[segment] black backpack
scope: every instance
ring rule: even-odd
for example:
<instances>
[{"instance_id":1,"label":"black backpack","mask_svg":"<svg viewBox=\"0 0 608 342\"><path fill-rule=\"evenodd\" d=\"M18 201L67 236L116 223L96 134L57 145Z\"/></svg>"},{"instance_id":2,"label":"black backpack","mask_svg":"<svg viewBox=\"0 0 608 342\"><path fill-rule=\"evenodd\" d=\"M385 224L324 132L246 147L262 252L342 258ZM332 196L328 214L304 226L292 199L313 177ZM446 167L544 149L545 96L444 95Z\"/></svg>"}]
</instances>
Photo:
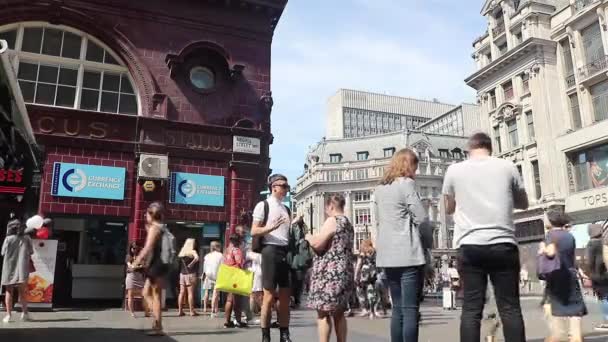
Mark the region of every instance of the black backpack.
<instances>
[{"instance_id":1,"label":"black backpack","mask_svg":"<svg viewBox=\"0 0 608 342\"><path fill-rule=\"evenodd\" d=\"M261 253L263 247L263 243L262 242L263 236L254 236L256 237L252 237L252 251L257 253ZM268 221L269 211L269 204L267 200L263 200L264 210L264 218L261 223L265 227ZM290 220L291 218L291 212L290 208L285 205L284 206L288 213Z\"/></svg>"}]
</instances>

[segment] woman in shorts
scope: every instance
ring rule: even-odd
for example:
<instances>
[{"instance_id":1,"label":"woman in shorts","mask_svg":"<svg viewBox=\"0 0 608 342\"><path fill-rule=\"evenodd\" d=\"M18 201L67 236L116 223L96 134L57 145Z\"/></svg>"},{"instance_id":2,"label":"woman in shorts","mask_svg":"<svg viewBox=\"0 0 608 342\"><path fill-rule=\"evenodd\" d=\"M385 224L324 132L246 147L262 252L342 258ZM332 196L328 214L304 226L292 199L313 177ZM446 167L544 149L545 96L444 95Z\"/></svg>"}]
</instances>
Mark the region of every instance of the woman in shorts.
<instances>
[{"instance_id":1,"label":"woman in shorts","mask_svg":"<svg viewBox=\"0 0 608 342\"><path fill-rule=\"evenodd\" d=\"M151 308L153 313L153 321L152 330L148 334L152 336L160 336L164 335L162 324L162 306L161 299L162 291L169 270L169 266L163 263L161 258L162 244L162 236L167 227L164 224L164 207L158 202L153 202L148 206L145 217L147 234L144 247L135 260L133 264L136 269L145 268L146 276L146 281L144 287L143 294L149 308ZM150 260L149 264L146 260ZM149 266L145 267L146 263Z\"/></svg>"},{"instance_id":2,"label":"woman in shorts","mask_svg":"<svg viewBox=\"0 0 608 342\"><path fill-rule=\"evenodd\" d=\"M188 238L185 242L179 254L178 255L180 267L180 291L178 297L178 316L185 316L183 309L187 295L188 304L191 317L197 316L194 305L194 290L197 284L197 272L196 267L198 264L199 256L196 250L196 240L192 238Z\"/></svg>"}]
</instances>

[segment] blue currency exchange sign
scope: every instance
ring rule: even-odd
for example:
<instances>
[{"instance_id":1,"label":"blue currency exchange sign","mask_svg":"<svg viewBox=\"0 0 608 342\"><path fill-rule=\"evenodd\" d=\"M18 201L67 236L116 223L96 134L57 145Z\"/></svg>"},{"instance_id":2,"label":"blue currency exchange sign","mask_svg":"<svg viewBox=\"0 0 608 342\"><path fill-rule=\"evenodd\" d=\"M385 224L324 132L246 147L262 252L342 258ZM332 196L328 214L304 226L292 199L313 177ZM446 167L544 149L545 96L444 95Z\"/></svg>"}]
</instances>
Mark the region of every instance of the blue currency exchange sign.
<instances>
[{"instance_id":1,"label":"blue currency exchange sign","mask_svg":"<svg viewBox=\"0 0 608 342\"><path fill-rule=\"evenodd\" d=\"M124 199L126 168L88 165L54 162L52 188L51 192L53 196L64 197L75 197L101 199L122 200Z\"/></svg>"},{"instance_id":2,"label":"blue currency exchange sign","mask_svg":"<svg viewBox=\"0 0 608 342\"><path fill-rule=\"evenodd\" d=\"M200 205L211 206L224 206L224 177L220 176L215 176L176 172L171 174L170 202L180 204Z\"/></svg>"}]
</instances>

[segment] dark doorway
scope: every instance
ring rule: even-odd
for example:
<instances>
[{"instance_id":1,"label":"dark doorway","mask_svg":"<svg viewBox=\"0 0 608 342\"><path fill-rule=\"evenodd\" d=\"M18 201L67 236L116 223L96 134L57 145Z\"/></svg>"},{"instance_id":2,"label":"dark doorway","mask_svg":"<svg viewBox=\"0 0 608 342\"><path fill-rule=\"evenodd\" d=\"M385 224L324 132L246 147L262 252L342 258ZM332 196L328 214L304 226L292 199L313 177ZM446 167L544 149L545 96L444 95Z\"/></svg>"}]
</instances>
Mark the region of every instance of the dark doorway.
<instances>
[{"instance_id":1,"label":"dark doorway","mask_svg":"<svg viewBox=\"0 0 608 342\"><path fill-rule=\"evenodd\" d=\"M80 232L72 231L56 230L54 233L54 238L58 240L57 256L54 285L53 300L54 306L67 306L71 304L72 280L72 265L77 262L78 257L80 238Z\"/></svg>"}]
</instances>

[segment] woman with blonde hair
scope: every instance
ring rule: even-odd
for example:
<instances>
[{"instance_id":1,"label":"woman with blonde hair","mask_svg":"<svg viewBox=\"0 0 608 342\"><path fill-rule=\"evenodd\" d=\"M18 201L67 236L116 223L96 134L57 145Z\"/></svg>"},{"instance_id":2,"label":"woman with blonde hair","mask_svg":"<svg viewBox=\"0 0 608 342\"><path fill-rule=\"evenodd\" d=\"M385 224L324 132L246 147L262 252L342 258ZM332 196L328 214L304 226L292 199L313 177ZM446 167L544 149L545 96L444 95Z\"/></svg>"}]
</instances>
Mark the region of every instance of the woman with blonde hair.
<instances>
[{"instance_id":1,"label":"woman with blonde hair","mask_svg":"<svg viewBox=\"0 0 608 342\"><path fill-rule=\"evenodd\" d=\"M199 260L199 256L196 250L196 240L192 238L187 238L178 256L180 264L180 291L178 297L178 316L184 316L183 307L187 296L188 303L190 311L190 316L194 317L198 315L194 307L194 292L197 282L197 273L196 266Z\"/></svg>"},{"instance_id":2,"label":"woman with blonde hair","mask_svg":"<svg viewBox=\"0 0 608 342\"><path fill-rule=\"evenodd\" d=\"M394 307L391 322L391 342L413 342L418 341L419 329L419 317L420 302L424 277L424 267L426 263L426 250L432 247L432 229L428 222L427 211L421 201L417 192L415 178L418 165L418 158L415 152L409 149L402 149L395 154L385 172L380 184L375 190L375 207L377 222L376 233L377 266L385 270Z\"/></svg>"},{"instance_id":3,"label":"woman with blonde hair","mask_svg":"<svg viewBox=\"0 0 608 342\"><path fill-rule=\"evenodd\" d=\"M361 242L357 264L355 270L355 282L357 285L357 295L362 311L359 317L364 317L369 315L370 320L381 316L375 311L378 298L378 293L376 287L376 281L378 277L378 273L376 265L376 250L374 249L372 241L368 239Z\"/></svg>"}]
</instances>

